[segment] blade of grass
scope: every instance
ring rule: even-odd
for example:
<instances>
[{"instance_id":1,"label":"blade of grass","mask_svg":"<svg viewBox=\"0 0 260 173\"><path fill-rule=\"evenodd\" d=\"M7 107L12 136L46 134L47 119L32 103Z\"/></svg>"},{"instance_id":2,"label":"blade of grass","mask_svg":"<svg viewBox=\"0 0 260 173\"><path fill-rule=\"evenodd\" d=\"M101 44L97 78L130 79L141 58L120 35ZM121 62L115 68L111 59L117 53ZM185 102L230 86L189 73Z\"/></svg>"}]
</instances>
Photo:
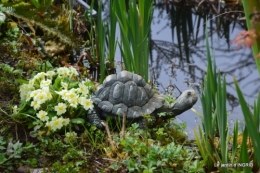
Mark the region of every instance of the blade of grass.
<instances>
[{"instance_id":1,"label":"blade of grass","mask_svg":"<svg viewBox=\"0 0 260 173\"><path fill-rule=\"evenodd\" d=\"M226 164L227 162L228 164L228 136L227 119L226 100L226 81L224 77L223 82L223 83L221 82L220 73L218 73L217 83L216 102L216 106L217 104L216 111L217 119L219 135L220 137L220 141L221 159L222 163ZM227 168L223 168L222 171L223 172L227 172Z\"/></svg>"},{"instance_id":2,"label":"blade of grass","mask_svg":"<svg viewBox=\"0 0 260 173\"><path fill-rule=\"evenodd\" d=\"M239 163L248 163L250 162L249 159L247 144L248 134L247 128L245 128L243 134L243 138L241 148L240 154ZM244 170L245 173L251 173L251 169L249 167L245 167Z\"/></svg>"},{"instance_id":3,"label":"blade of grass","mask_svg":"<svg viewBox=\"0 0 260 173\"><path fill-rule=\"evenodd\" d=\"M258 132L259 130L260 126L259 128L260 122L260 105L259 107L260 103L260 93L259 93L257 101L254 102L254 116L256 124L257 130Z\"/></svg>"},{"instance_id":4,"label":"blade of grass","mask_svg":"<svg viewBox=\"0 0 260 173\"><path fill-rule=\"evenodd\" d=\"M39 8L40 7L40 3L36 0L31 0L31 1L36 8Z\"/></svg>"},{"instance_id":5,"label":"blade of grass","mask_svg":"<svg viewBox=\"0 0 260 173\"><path fill-rule=\"evenodd\" d=\"M237 150L238 144L237 145L238 131L238 122L236 119L236 122L234 126L233 133L233 139L232 144L233 142L232 147L232 152L231 159L231 163L234 163L235 155Z\"/></svg>"},{"instance_id":6,"label":"blade of grass","mask_svg":"<svg viewBox=\"0 0 260 173\"><path fill-rule=\"evenodd\" d=\"M114 1L110 1L110 21L107 25L106 27L108 28L108 51L109 49L108 54L108 60L113 66L115 65L113 65L115 56L116 48L116 22L117 24L116 16L114 8L115 8Z\"/></svg>"},{"instance_id":7,"label":"blade of grass","mask_svg":"<svg viewBox=\"0 0 260 173\"><path fill-rule=\"evenodd\" d=\"M98 13L97 28L98 32L97 33L97 44L98 52L100 59L100 75L99 82L102 83L105 77L106 64L105 59L105 31L104 24L102 18L102 1L99 1L98 6Z\"/></svg>"},{"instance_id":8,"label":"blade of grass","mask_svg":"<svg viewBox=\"0 0 260 173\"><path fill-rule=\"evenodd\" d=\"M252 140L254 151L257 154L255 155L257 160L258 166L260 166L260 136L258 130L258 129L255 122L251 112L243 96L239 86L235 78L234 79L235 85L239 100L244 117L246 123L246 127L248 130L250 137Z\"/></svg>"}]
</instances>

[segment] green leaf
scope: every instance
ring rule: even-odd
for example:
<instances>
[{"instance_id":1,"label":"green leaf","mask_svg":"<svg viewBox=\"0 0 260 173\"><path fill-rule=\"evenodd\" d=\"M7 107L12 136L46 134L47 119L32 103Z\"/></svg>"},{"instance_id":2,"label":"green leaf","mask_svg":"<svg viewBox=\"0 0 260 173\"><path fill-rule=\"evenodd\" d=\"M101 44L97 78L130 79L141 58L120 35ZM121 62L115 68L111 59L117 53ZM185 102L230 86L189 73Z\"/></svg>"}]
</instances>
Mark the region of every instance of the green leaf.
<instances>
[{"instance_id":1,"label":"green leaf","mask_svg":"<svg viewBox=\"0 0 260 173\"><path fill-rule=\"evenodd\" d=\"M62 88L61 87L62 78L58 77L55 79L54 85L54 89L58 91Z\"/></svg>"},{"instance_id":2,"label":"green leaf","mask_svg":"<svg viewBox=\"0 0 260 173\"><path fill-rule=\"evenodd\" d=\"M40 7L40 3L36 0L31 0L31 1L36 8L39 8Z\"/></svg>"},{"instance_id":3,"label":"green leaf","mask_svg":"<svg viewBox=\"0 0 260 173\"><path fill-rule=\"evenodd\" d=\"M78 124L84 124L85 122L85 120L81 118L73 118L75 119L71 119L71 123Z\"/></svg>"},{"instance_id":4,"label":"green leaf","mask_svg":"<svg viewBox=\"0 0 260 173\"><path fill-rule=\"evenodd\" d=\"M260 136L258 131L258 127L257 127L251 112L243 96L242 91L241 91L235 78L234 79L235 85L239 100L243 114L246 124L247 129L253 144L254 152L256 153L260 153ZM260 154L256 154L256 157L258 165L260 165Z\"/></svg>"},{"instance_id":5,"label":"green leaf","mask_svg":"<svg viewBox=\"0 0 260 173\"><path fill-rule=\"evenodd\" d=\"M7 159L5 158L5 154L4 153L0 153L0 167L2 163L3 164Z\"/></svg>"}]
</instances>

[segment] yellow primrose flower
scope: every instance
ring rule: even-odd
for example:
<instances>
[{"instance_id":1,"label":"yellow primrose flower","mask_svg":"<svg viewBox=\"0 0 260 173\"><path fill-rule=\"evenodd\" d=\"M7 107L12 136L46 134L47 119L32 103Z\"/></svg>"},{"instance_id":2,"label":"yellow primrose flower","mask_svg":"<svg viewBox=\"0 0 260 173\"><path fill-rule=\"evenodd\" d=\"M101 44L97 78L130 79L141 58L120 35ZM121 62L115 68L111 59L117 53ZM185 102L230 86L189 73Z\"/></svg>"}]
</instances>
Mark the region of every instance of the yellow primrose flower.
<instances>
[{"instance_id":1,"label":"yellow primrose flower","mask_svg":"<svg viewBox=\"0 0 260 173\"><path fill-rule=\"evenodd\" d=\"M47 99L50 100L52 99L52 95L51 92L47 92L46 95Z\"/></svg>"},{"instance_id":2,"label":"yellow primrose flower","mask_svg":"<svg viewBox=\"0 0 260 173\"><path fill-rule=\"evenodd\" d=\"M93 109L94 106L92 101L89 99L84 98L86 97L81 97L80 99L80 103L84 108L86 110Z\"/></svg>"},{"instance_id":3,"label":"yellow primrose flower","mask_svg":"<svg viewBox=\"0 0 260 173\"><path fill-rule=\"evenodd\" d=\"M51 127L52 125L52 130L55 131L57 129L61 129L62 125L63 127L62 120L63 122L62 118L57 118L56 116L54 117L53 117L50 123Z\"/></svg>"},{"instance_id":4,"label":"yellow primrose flower","mask_svg":"<svg viewBox=\"0 0 260 173\"><path fill-rule=\"evenodd\" d=\"M78 104L78 98L75 98L75 99L68 101L70 102L70 106L76 108L77 108Z\"/></svg>"},{"instance_id":5,"label":"yellow primrose flower","mask_svg":"<svg viewBox=\"0 0 260 173\"><path fill-rule=\"evenodd\" d=\"M39 93L39 90L35 90L31 92L30 93L30 98L36 98Z\"/></svg>"},{"instance_id":6,"label":"yellow primrose flower","mask_svg":"<svg viewBox=\"0 0 260 173\"><path fill-rule=\"evenodd\" d=\"M32 89L34 89L28 86L30 85L26 84L22 84L24 85L21 85L19 90L20 92L20 96L21 100L25 100L27 98L28 94L31 90Z\"/></svg>"},{"instance_id":7,"label":"yellow primrose flower","mask_svg":"<svg viewBox=\"0 0 260 173\"><path fill-rule=\"evenodd\" d=\"M79 83L79 92L83 94L84 95L88 95L89 94L89 90L87 86L83 83Z\"/></svg>"},{"instance_id":8,"label":"yellow primrose flower","mask_svg":"<svg viewBox=\"0 0 260 173\"><path fill-rule=\"evenodd\" d=\"M55 74L55 72L53 71L47 71L46 74L49 78L52 78Z\"/></svg>"},{"instance_id":9,"label":"yellow primrose flower","mask_svg":"<svg viewBox=\"0 0 260 173\"><path fill-rule=\"evenodd\" d=\"M42 110L40 111L36 114L38 118L42 121L48 121L49 117L47 116L47 112L46 112Z\"/></svg>"},{"instance_id":10,"label":"yellow primrose flower","mask_svg":"<svg viewBox=\"0 0 260 173\"><path fill-rule=\"evenodd\" d=\"M53 130L52 127L52 126L50 122L51 121L47 121L45 125L45 127L47 127L49 131Z\"/></svg>"},{"instance_id":11,"label":"yellow primrose flower","mask_svg":"<svg viewBox=\"0 0 260 173\"><path fill-rule=\"evenodd\" d=\"M31 87L35 86L34 85L35 80L31 79L33 80L29 80L29 84L27 84Z\"/></svg>"},{"instance_id":12,"label":"yellow primrose flower","mask_svg":"<svg viewBox=\"0 0 260 173\"><path fill-rule=\"evenodd\" d=\"M68 118L64 118L62 117L60 118L63 126L67 126L69 123L70 119Z\"/></svg>"},{"instance_id":13,"label":"yellow primrose flower","mask_svg":"<svg viewBox=\"0 0 260 173\"><path fill-rule=\"evenodd\" d=\"M67 97L66 97L68 90L65 89L60 91L59 92L57 91L54 91L61 96L63 100L67 100Z\"/></svg>"},{"instance_id":14,"label":"yellow primrose flower","mask_svg":"<svg viewBox=\"0 0 260 173\"><path fill-rule=\"evenodd\" d=\"M70 102L70 100L74 100L77 99L78 95L77 97L76 93L71 90L67 92L66 95L67 100Z\"/></svg>"},{"instance_id":15,"label":"yellow primrose flower","mask_svg":"<svg viewBox=\"0 0 260 173\"><path fill-rule=\"evenodd\" d=\"M79 75L77 70L73 67L68 68L70 69L70 73L75 76L78 76Z\"/></svg>"},{"instance_id":16,"label":"yellow primrose flower","mask_svg":"<svg viewBox=\"0 0 260 173\"><path fill-rule=\"evenodd\" d=\"M51 84L51 80L49 79L45 80L42 80L40 84L40 88L47 87Z\"/></svg>"},{"instance_id":17,"label":"yellow primrose flower","mask_svg":"<svg viewBox=\"0 0 260 173\"><path fill-rule=\"evenodd\" d=\"M37 100L40 104L45 103L46 100L48 99L46 93L44 92L40 92L35 98L34 100Z\"/></svg>"},{"instance_id":18,"label":"yellow primrose flower","mask_svg":"<svg viewBox=\"0 0 260 173\"><path fill-rule=\"evenodd\" d=\"M33 110L38 110L40 107L40 103L37 101L35 100L31 102L31 106L35 109Z\"/></svg>"},{"instance_id":19,"label":"yellow primrose flower","mask_svg":"<svg viewBox=\"0 0 260 173\"><path fill-rule=\"evenodd\" d=\"M43 72L41 72L37 74L33 77L33 80L41 79L39 80L44 79L45 75L45 73Z\"/></svg>"},{"instance_id":20,"label":"yellow primrose flower","mask_svg":"<svg viewBox=\"0 0 260 173\"><path fill-rule=\"evenodd\" d=\"M51 100L52 99L52 95L50 91L49 86L47 87L43 87L41 92L44 92L46 96L47 100Z\"/></svg>"},{"instance_id":21,"label":"yellow primrose flower","mask_svg":"<svg viewBox=\"0 0 260 173\"><path fill-rule=\"evenodd\" d=\"M61 82L61 86L65 89L69 88L68 87L68 83L64 82Z\"/></svg>"},{"instance_id":22,"label":"yellow primrose flower","mask_svg":"<svg viewBox=\"0 0 260 173\"><path fill-rule=\"evenodd\" d=\"M60 115L66 112L66 108L67 108L66 104L62 103L59 103L58 105L54 107L54 108L57 113L57 115Z\"/></svg>"},{"instance_id":23,"label":"yellow primrose flower","mask_svg":"<svg viewBox=\"0 0 260 173\"><path fill-rule=\"evenodd\" d=\"M68 76L70 73L69 69L66 67L61 67L57 69L57 74L58 72L59 76Z\"/></svg>"}]
</instances>

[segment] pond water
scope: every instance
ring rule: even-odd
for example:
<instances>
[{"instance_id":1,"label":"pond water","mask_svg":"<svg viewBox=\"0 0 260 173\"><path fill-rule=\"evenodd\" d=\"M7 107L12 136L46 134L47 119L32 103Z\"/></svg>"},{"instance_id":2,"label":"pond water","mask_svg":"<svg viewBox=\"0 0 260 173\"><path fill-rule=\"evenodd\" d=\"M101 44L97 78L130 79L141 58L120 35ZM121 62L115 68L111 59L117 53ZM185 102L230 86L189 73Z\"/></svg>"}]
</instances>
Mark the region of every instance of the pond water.
<instances>
[{"instance_id":1,"label":"pond water","mask_svg":"<svg viewBox=\"0 0 260 173\"><path fill-rule=\"evenodd\" d=\"M207 67L206 50L206 44L204 28L204 21L197 25L198 16L194 15L192 17L193 22L199 29L194 28L192 33L188 33L190 37L179 44L178 35L184 34L177 31L177 27L171 28L172 16L164 10L155 7L153 22L151 30L152 45L151 68L154 73L155 78L158 83L160 83L159 88L164 93L164 88L171 84L174 84L182 91L189 88L185 82L187 80L194 83L203 83L204 73ZM228 97L228 109L230 112L228 119L231 127L233 128L233 124L236 119L243 121L243 115L236 99L237 96L233 82L233 76L235 76L239 83L241 89L244 94L246 101L252 106L259 91L259 87L260 83L259 76L252 53L250 49L237 49L236 45L230 43L239 33L239 32L244 30L239 23L230 22L229 28L226 30L218 31L216 22L208 28L209 41L211 49L211 53L216 59L217 70L219 70L226 76ZM177 121L182 121L187 123L187 130L190 138L194 137L193 129L197 128L200 118L192 111L190 110L178 116ZM197 111L202 112L200 100L198 101L194 107ZM229 38L222 36L222 38L220 32L229 36ZM178 96L178 91L174 90Z\"/></svg>"}]
</instances>

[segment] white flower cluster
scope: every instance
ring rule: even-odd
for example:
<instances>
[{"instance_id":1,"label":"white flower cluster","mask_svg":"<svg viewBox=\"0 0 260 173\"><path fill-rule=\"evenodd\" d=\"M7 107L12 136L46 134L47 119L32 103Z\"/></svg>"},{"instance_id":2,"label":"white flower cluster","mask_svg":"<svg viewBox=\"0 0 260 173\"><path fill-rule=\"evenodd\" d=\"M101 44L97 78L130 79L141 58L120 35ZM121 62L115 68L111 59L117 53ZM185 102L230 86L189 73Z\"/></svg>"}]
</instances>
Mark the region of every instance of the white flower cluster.
<instances>
[{"instance_id":1,"label":"white flower cluster","mask_svg":"<svg viewBox=\"0 0 260 173\"><path fill-rule=\"evenodd\" d=\"M89 79L79 82L74 79L77 79L78 73L76 69L72 67L69 68L65 67L61 67L56 70L45 72L47 73L41 72L37 74L26 84L21 85L20 90L20 94L21 100L24 100L37 112L36 115L42 122L45 122L45 126L50 130L55 131L69 124L69 118L58 117L67 113L69 109L73 108L77 109L80 104L85 110L93 109L93 102L87 98L90 94L90 87L85 84L91 81ZM77 81L77 85L69 89L68 90L70 83ZM57 116L49 115L48 111L55 111Z\"/></svg>"}]
</instances>

